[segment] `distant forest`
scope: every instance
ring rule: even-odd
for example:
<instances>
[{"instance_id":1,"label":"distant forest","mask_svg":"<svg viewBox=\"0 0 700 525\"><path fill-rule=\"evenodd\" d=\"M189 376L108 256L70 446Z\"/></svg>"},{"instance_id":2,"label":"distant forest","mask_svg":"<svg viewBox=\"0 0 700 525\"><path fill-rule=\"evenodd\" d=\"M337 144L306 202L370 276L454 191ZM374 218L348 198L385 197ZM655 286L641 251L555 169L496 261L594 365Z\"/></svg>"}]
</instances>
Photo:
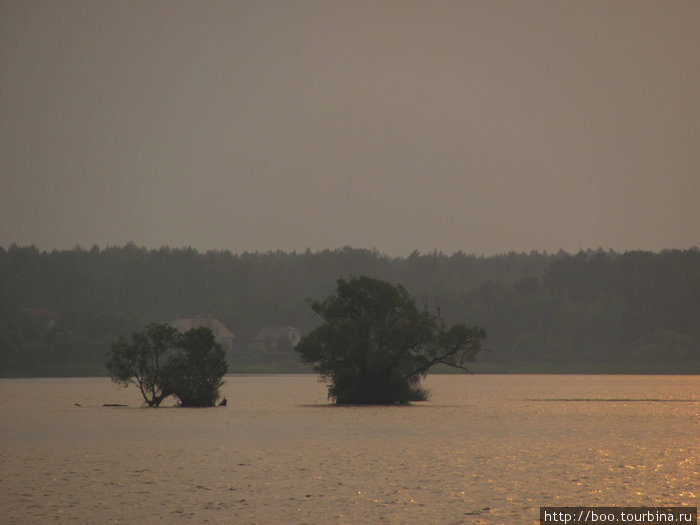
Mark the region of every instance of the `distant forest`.
<instances>
[{"instance_id":1,"label":"distant forest","mask_svg":"<svg viewBox=\"0 0 700 525\"><path fill-rule=\"evenodd\" d=\"M700 253L698 249L623 253L587 251L576 254L514 253L485 257L457 253L450 255L435 252L395 258L370 250L347 248L327 251L244 253L163 248L151 251L131 243L124 246L44 252L33 246L0 248L0 376L107 375L104 366L107 348L120 336L128 336L153 321L173 322L177 318L209 317L218 319L235 334L235 345L227 353L231 371L304 371L288 339L263 344L256 338L265 327L295 327L302 335L319 324L306 300L328 296L339 277L365 275L404 285L420 306L439 313L448 324L462 322L486 328L488 353L480 354L473 368L478 372L631 372L700 373Z\"/></svg>"}]
</instances>

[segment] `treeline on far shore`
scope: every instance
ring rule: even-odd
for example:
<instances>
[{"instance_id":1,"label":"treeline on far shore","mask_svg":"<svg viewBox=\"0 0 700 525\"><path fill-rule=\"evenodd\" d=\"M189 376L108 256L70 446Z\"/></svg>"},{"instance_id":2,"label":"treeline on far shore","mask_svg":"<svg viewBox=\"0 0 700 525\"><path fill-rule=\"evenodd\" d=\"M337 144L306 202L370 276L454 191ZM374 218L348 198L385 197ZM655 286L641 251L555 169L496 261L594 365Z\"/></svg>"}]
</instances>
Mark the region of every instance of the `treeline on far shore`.
<instances>
[{"instance_id":1,"label":"treeline on far shore","mask_svg":"<svg viewBox=\"0 0 700 525\"><path fill-rule=\"evenodd\" d=\"M33 246L0 247L0 377L105 375L106 351L119 336L127 336L153 322L173 322L177 319L216 319L235 336L226 351L231 372L306 372L293 350L295 340L318 325L307 299L327 297L340 277L365 275L404 285L420 306L438 313L449 324L460 322L479 325L487 330L486 348L472 368L477 372L604 373L700 373L700 252L697 248L657 252L583 251L575 254L531 252L485 256L415 252L407 257L389 257L377 251L348 248L320 251L233 254L227 251L198 252L192 249L147 249L131 243L126 246L45 252Z\"/></svg>"}]
</instances>

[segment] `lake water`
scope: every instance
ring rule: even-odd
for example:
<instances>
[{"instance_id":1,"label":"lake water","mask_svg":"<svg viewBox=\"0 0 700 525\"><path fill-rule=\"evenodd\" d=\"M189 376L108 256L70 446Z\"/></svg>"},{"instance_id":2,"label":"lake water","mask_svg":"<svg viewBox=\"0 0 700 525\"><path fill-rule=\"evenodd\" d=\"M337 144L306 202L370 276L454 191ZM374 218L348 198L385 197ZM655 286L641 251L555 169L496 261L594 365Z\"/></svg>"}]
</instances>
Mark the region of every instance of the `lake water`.
<instances>
[{"instance_id":1,"label":"lake water","mask_svg":"<svg viewBox=\"0 0 700 525\"><path fill-rule=\"evenodd\" d=\"M504 524L537 523L540 506L589 505L652 506L656 505L697 506L700 495L700 376L638 376L430 375L424 384L432 391L431 401L407 407L329 407L325 387L313 375L277 375L273 376L228 376L223 391L229 406L209 409L143 408L136 388L119 389L106 379L0 379L0 523L375 523ZM122 403L129 407L107 408L102 403Z\"/></svg>"}]
</instances>

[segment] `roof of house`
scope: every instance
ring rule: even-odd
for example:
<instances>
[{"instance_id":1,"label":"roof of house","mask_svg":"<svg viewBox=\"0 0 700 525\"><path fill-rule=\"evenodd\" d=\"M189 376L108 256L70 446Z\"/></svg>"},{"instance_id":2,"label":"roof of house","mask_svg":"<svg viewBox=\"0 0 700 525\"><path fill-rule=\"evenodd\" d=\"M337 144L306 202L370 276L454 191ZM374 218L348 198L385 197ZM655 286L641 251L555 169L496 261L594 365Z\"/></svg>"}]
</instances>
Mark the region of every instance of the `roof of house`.
<instances>
[{"instance_id":1,"label":"roof of house","mask_svg":"<svg viewBox=\"0 0 700 525\"><path fill-rule=\"evenodd\" d=\"M177 328L183 331L187 331L194 328L203 327L210 328L215 335L220 338L235 338L234 334L225 325L215 318L209 318L201 317L199 318L180 318L175 320L175 324Z\"/></svg>"}]
</instances>

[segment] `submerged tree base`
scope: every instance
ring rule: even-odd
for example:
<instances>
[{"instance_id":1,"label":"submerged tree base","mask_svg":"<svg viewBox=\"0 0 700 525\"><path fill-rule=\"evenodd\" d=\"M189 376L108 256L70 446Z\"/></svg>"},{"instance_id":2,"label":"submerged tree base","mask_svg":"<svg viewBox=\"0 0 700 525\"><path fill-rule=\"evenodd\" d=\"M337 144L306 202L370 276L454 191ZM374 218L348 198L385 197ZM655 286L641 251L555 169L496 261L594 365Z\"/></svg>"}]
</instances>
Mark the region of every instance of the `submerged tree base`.
<instances>
[{"instance_id":1,"label":"submerged tree base","mask_svg":"<svg viewBox=\"0 0 700 525\"><path fill-rule=\"evenodd\" d=\"M428 401L429 395L428 390L417 385L404 388L387 389L384 383L379 382L372 386L375 388L367 388L349 387L341 386L341 391L337 393L337 384L329 385L329 397L335 401L335 404L342 405L408 405L412 402Z\"/></svg>"}]
</instances>

